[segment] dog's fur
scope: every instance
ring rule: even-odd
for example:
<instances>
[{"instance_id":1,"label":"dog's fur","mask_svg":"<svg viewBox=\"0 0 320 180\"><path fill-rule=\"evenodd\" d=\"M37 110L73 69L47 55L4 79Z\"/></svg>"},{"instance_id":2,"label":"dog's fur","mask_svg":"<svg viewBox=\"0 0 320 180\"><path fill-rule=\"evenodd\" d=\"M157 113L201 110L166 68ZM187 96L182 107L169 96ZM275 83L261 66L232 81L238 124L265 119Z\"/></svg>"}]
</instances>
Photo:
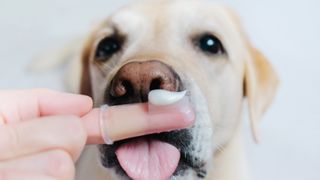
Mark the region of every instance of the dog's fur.
<instances>
[{"instance_id":1,"label":"dog's fur","mask_svg":"<svg viewBox=\"0 0 320 180\"><path fill-rule=\"evenodd\" d=\"M82 53L81 88L81 93L86 94L93 97L96 106L103 104L106 89L113 77L121 67L129 62L137 61L158 60L172 67L179 75L186 89L190 92L189 96L196 110L196 124L187 131L192 137L189 142L192 147L183 153L189 153L193 163L199 162L199 167L188 167L183 171L174 175L171 179L193 179L202 178L220 180L237 180L250 179L245 158L241 121L244 98L247 97L253 135L257 139L257 124L262 115L270 104L274 96L278 81L275 73L266 59L249 41L236 15L229 8L204 1L192 0L149 0L137 2L114 13L91 34ZM117 174L113 168L107 169L101 165L101 157L104 153L96 146L87 147L78 163L77 170L77 179L120 179L124 177ZM126 37L125 44L121 51L102 64L95 61L94 54L97 45L101 39L118 33ZM219 38L225 49L226 54L210 55L203 53L193 42L194 38L205 33L210 33Z\"/></svg>"}]
</instances>

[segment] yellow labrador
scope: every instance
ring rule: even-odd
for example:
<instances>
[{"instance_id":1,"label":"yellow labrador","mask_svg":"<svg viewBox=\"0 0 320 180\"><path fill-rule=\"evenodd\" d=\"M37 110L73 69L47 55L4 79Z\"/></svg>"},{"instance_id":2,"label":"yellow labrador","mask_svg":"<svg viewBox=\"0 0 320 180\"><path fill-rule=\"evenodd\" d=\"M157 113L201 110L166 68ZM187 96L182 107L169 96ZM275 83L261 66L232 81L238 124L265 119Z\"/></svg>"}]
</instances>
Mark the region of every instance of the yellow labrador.
<instances>
[{"instance_id":1,"label":"yellow labrador","mask_svg":"<svg viewBox=\"0 0 320 180\"><path fill-rule=\"evenodd\" d=\"M181 155L178 167L174 171L171 179L195 179L238 180L249 179L245 156L241 123L242 110L245 96L249 105L251 124L254 137L257 137L256 127L259 120L270 104L275 94L278 81L276 75L271 66L265 58L249 41L236 16L229 8L206 1L194 0L150 0L136 2L119 10L108 18L91 34L85 45L82 56L82 66L81 93L91 96L97 106L106 103L112 105L142 102L148 101L147 95L150 90L157 89L166 89L172 91L186 90L196 112L196 122L193 128L147 136L143 139L127 140L110 145L93 146L87 147L77 165L77 179L128 179L129 177L116 156L116 149L131 141L151 141L156 139L173 145L180 151ZM145 168L145 172L152 173L152 169ZM138 164L128 161L132 167Z\"/></svg>"}]
</instances>

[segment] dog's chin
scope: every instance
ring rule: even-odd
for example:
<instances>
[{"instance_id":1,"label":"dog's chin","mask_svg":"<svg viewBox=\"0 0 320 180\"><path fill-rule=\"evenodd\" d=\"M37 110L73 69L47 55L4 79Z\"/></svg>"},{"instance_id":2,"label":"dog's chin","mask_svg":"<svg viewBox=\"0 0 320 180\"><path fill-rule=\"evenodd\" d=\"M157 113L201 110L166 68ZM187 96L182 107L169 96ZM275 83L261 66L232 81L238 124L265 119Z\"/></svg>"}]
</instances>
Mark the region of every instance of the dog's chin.
<instances>
[{"instance_id":1,"label":"dog's chin","mask_svg":"<svg viewBox=\"0 0 320 180\"><path fill-rule=\"evenodd\" d=\"M116 142L112 145L100 145L99 149L101 154L101 163L104 167L109 169L122 179L130 179L129 176L121 165L121 164L116 154L117 151L120 147L133 142L146 141L159 141L174 146L180 153L180 158L177 167L173 172L172 177L184 177L189 171L193 171L193 174L199 178L204 178L206 174L205 164L205 160L197 156L196 149L193 137L194 135L193 128L155 134L148 135L136 138L128 139ZM112 103L108 102L108 104L118 105L123 103Z\"/></svg>"}]
</instances>

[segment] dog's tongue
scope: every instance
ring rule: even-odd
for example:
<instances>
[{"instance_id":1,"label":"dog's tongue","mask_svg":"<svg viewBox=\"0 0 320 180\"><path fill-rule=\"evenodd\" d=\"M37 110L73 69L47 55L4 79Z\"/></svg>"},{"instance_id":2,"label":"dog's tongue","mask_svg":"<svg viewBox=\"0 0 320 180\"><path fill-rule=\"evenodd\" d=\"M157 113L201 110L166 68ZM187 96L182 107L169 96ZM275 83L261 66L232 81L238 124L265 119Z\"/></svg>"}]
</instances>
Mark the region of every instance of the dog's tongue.
<instances>
[{"instance_id":1,"label":"dog's tongue","mask_svg":"<svg viewBox=\"0 0 320 180\"><path fill-rule=\"evenodd\" d=\"M117 149L116 154L119 162L123 169L126 171L127 175L136 180L164 180L169 178L174 172L177 167L180 158L180 154L179 150L175 147L167 143L156 140L137 139L129 143L124 144Z\"/></svg>"}]
</instances>

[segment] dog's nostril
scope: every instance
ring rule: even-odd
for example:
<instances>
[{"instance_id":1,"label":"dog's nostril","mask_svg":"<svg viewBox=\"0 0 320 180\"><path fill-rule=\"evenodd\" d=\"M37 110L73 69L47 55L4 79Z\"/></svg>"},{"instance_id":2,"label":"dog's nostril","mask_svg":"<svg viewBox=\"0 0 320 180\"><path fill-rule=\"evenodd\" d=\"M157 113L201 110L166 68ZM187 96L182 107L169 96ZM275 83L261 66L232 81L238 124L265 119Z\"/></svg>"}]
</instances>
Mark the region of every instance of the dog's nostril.
<instances>
[{"instance_id":1,"label":"dog's nostril","mask_svg":"<svg viewBox=\"0 0 320 180\"><path fill-rule=\"evenodd\" d=\"M161 89L161 86L162 82L161 78L156 78L152 80L150 84L150 88L149 86L150 91L157 89Z\"/></svg>"},{"instance_id":2,"label":"dog's nostril","mask_svg":"<svg viewBox=\"0 0 320 180\"><path fill-rule=\"evenodd\" d=\"M114 97L130 96L131 95L134 93L134 89L132 84L127 80L121 80L123 81L119 81L115 83L113 88L112 89L114 90L112 90L110 95Z\"/></svg>"},{"instance_id":3,"label":"dog's nostril","mask_svg":"<svg viewBox=\"0 0 320 180\"><path fill-rule=\"evenodd\" d=\"M124 95L123 93L123 95L131 96L130 95L134 94L134 88L131 82L126 80L124 80L123 82L122 80L122 84L126 91Z\"/></svg>"}]
</instances>

